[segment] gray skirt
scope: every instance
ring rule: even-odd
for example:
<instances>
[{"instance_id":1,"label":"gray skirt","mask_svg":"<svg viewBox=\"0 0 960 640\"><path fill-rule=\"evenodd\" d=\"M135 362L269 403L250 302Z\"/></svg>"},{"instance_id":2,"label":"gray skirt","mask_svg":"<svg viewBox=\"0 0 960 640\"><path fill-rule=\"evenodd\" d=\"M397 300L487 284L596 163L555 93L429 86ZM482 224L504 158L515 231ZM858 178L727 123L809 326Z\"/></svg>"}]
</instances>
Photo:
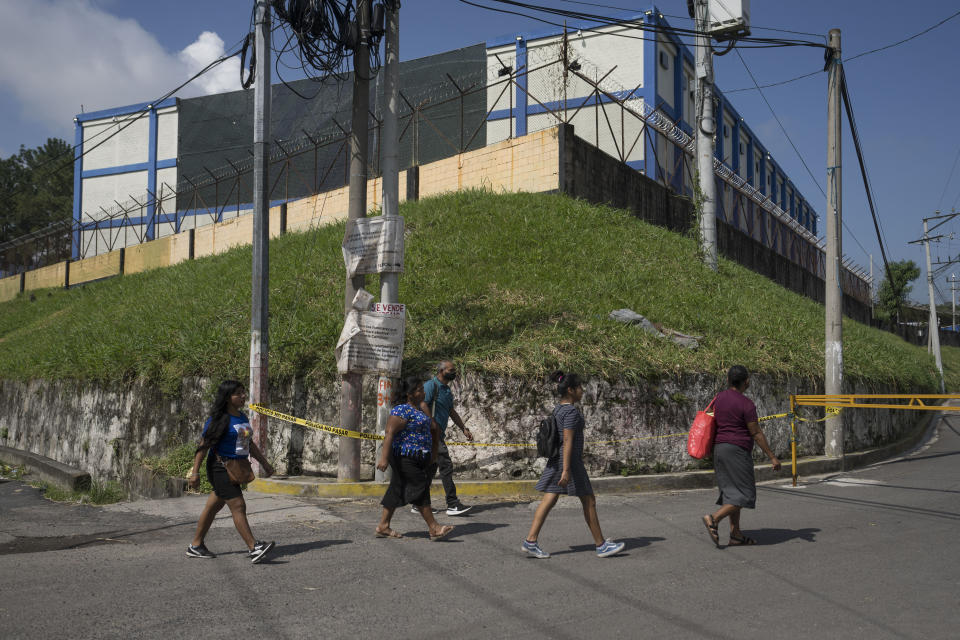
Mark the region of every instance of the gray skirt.
<instances>
[{"instance_id":1,"label":"gray skirt","mask_svg":"<svg viewBox=\"0 0 960 640\"><path fill-rule=\"evenodd\" d=\"M558 484L563 472L562 451L561 454L549 460L535 488L538 492L562 494L581 497L594 494L589 478L582 460L576 458L572 460L568 483L565 488Z\"/></svg>"},{"instance_id":2,"label":"gray skirt","mask_svg":"<svg viewBox=\"0 0 960 640\"><path fill-rule=\"evenodd\" d=\"M714 446L713 460L719 492L718 505L732 505L751 509L755 508L756 500L756 488L753 462L751 453L739 446L728 443L720 443Z\"/></svg>"}]
</instances>

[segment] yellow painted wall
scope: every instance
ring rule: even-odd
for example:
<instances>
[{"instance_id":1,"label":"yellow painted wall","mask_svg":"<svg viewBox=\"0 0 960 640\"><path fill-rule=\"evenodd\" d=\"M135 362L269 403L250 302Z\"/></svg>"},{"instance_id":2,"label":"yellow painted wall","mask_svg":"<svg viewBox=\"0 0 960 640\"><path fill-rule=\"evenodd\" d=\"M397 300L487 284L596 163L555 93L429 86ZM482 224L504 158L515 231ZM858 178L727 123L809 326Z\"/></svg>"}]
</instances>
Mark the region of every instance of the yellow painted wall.
<instances>
[{"instance_id":1,"label":"yellow painted wall","mask_svg":"<svg viewBox=\"0 0 960 640\"><path fill-rule=\"evenodd\" d=\"M167 236L142 244L128 247L126 250L124 268L124 273L137 273L157 268L165 267L171 265L171 247L174 236ZM185 237L189 234L177 234Z\"/></svg>"},{"instance_id":2,"label":"yellow painted wall","mask_svg":"<svg viewBox=\"0 0 960 640\"><path fill-rule=\"evenodd\" d=\"M245 215L227 221L198 228L195 231L195 258L222 253L237 246L249 245L252 240L252 231L253 215Z\"/></svg>"},{"instance_id":3,"label":"yellow painted wall","mask_svg":"<svg viewBox=\"0 0 960 640\"><path fill-rule=\"evenodd\" d=\"M0 302L11 300L19 293L20 279L20 274L0 279Z\"/></svg>"},{"instance_id":4,"label":"yellow painted wall","mask_svg":"<svg viewBox=\"0 0 960 640\"><path fill-rule=\"evenodd\" d=\"M425 165L420 168L420 197L470 188L488 188L495 191L545 192L559 188L558 129L551 128ZM333 223L347 218L349 199L348 187L343 187L287 203L287 232L293 232ZM176 264L189 259L189 231L126 248L124 273L135 273ZM253 215L245 215L227 221L195 228L195 258L218 254L237 246L249 245L252 240ZM119 273L119 250L71 264L71 283L84 282ZM65 264L61 263L26 273L25 289L30 290L48 287L60 287L64 285ZM367 211L382 207L382 179L378 177L367 181ZM0 280L0 301L12 299L19 290L19 276ZM280 231L279 206L270 209L270 235L275 238ZM406 200L406 170L399 175L399 200Z\"/></svg>"},{"instance_id":5,"label":"yellow painted wall","mask_svg":"<svg viewBox=\"0 0 960 640\"><path fill-rule=\"evenodd\" d=\"M65 283L66 262L62 262L57 264L30 271L25 274L25 290L32 290L55 287L63 287Z\"/></svg>"},{"instance_id":6,"label":"yellow painted wall","mask_svg":"<svg viewBox=\"0 0 960 640\"><path fill-rule=\"evenodd\" d=\"M120 251L116 250L74 262L70 266L70 285L78 284L120 274ZM148 243L144 246L155 243Z\"/></svg>"}]
</instances>

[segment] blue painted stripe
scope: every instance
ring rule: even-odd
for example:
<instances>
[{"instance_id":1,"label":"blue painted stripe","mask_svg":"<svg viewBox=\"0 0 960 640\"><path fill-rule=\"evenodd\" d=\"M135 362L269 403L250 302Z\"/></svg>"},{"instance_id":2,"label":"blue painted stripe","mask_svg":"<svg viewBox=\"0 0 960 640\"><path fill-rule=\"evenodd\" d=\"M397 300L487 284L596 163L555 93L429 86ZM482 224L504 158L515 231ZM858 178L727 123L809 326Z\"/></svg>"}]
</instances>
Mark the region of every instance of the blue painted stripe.
<instances>
[{"instance_id":1,"label":"blue painted stripe","mask_svg":"<svg viewBox=\"0 0 960 640\"><path fill-rule=\"evenodd\" d=\"M527 135L527 121L529 97L527 93L529 73L527 73L528 67L527 47L526 42L521 38L516 39L516 47L515 64L518 75L516 79L516 94L515 98L517 111L516 124L516 136L519 137Z\"/></svg>"},{"instance_id":2,"label":"blue painted stripe","mask_svg":"<svg viewBox=\"0 0 960 640\"><path fill-rule=\"evenodd\" d=\"M133 164L82 171L82 178L89 178L142 171L147 171L151 169L151 163L147 162ZM177 166L177 161L175 157L170 159L160 160L156 161L156 169L163 169Z\"/></svg>"},{"instance_id":3,"label":"blue painted stripe","mask_svg":"<svg viewBox=\"0 0 960 640\"><path fill-rule=\"evenodd\" d=\"M82 219L82 168L83 146L83 129L78 121L75 126L75 146L73 205L73 211L74 229L79 224ZM79 231L74 230L72 241L71 255L73 260L79 259L80 253L80 243L81 241Z\"/></svg>"},{"instance_id":4,"label":"blue painted stripe","mask_svg":"<svg viewBox=\"0 0 960 640\"><path fill-rule=\"evenodd\" d=\"M156 186L157 158L158 118L156 109L151 107L149 114L148 141L148 157L147 190L151 197L147 207L147 214L149 221L147 225L146 237L147 241L155 239L155 224L154 216L156 212Z\"/></svg>"},{"instance_id":5,"label":"blue painted stripe","mask_svg":"<svg viewBox=\"0 0 960 640\"><path fill-rule=\"evenodd\" d=\"M559 111L563 109L563 101L552 101L547 102L542 105L538 103L528 106L527 111L527 115L536 115L551 112ZM568 99L567 104L568 110L574 110L582 106L596 105L598 101L595 95L581 98L574 98ZM498 109L490 112L487 118L488 121L500 120L509 118L511 114L509 109ZM600 96L599 102L604 104L614 102L614 100L606 96ZM622 100L632 93L627 91L622 91L615 94ZM639 98L643 95L640 91L633 93L633 97Z\"/></svg>"},{"instance_id":6,"label":"blue painted stripe","mask_svg":"<svg viewBox=\"0 0 960 640\"><path fill-rule=\"evenodd\" d=\"M238 210L237 204L226 206L222 209L213 210L201 209L193 209L156 215L156 224L179 224L179 220L188 217L212 216L217 215L221 216L226 213L231 213L248 211L252 212L254 203L241 203ZM133 226L141 226L149 224L150 216L145 216L114 219L99 222L89 221L75 226L76 232L83 231L94 231L98 229L112 229ZM273 207L296 200L295 197L290 199L283 199L271 200L269 206Z\"/></svg>"},{"instance_id":7,"label":"blue painted stripe","mask_svg":"<svg viewBox=\"0 0 960 640\"><path fill-rule=\"evenodd\" d=\"M117 116L133 114L146 110L152 103L147 102L135 104L97 111L78 114L75 117L78 122L83 122ZM155 109L161 109L176 105L176 98L169 98L155 105Z\"/></svg>"}]
</instances>

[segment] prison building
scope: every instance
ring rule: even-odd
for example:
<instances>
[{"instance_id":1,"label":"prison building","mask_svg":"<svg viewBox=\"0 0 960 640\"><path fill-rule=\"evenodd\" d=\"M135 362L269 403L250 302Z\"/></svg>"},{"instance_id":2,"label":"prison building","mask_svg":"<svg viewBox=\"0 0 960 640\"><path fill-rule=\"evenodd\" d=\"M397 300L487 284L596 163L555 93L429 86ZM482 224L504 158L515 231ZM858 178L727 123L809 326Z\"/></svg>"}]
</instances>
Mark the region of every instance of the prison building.
<instances>
[{"instance_id":1,"label":"prison building","mask_svg":"<svg viewBox=\"0 0 960 640\"><path fill-rule=\"evenodd\" d=\"M629 21L600 28L561 28L539 33L513 33L484 43L400 63L400 168L422 167L561 126L613 158L680 195L691 196L696 103L693 53L672 34L637 30L634 23L670 26L655 6ZM77 260L234 218L252 210L252 90L151 103L77 115L74 212L72 256ZM822 279L825 267L823 241L817 238L817 213L719 88L716 92L716 177L719 220ZM347 185L353 76L338 81L279 83L272 87L270 197L272 205L294 201ZM371 82L369 177L379 176L384 99L383 75L378 69ZM843 280L844 291L869 305L870 283L864 271L846 259ZM505 189L557 190L556 182L520 183L513 179L503 185ZM439 177L434 186L456 189L465 187L462 179L444 182Z\"/></svg>"}]
</instances>

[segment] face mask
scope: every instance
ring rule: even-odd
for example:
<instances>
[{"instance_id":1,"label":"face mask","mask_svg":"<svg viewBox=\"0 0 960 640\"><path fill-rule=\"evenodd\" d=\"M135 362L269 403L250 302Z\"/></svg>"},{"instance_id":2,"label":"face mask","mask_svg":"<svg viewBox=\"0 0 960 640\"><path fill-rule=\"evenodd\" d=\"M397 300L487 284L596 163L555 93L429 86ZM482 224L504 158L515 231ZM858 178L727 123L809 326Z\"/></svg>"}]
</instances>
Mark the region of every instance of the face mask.
<instances>
[{"instance_id":1,"label":"face mask","mask_svg":"<svg viewBox=\"0 0 960 640\"><path fill-rule=\"evenodd\" d=\"M456 379L457 375L455 372L451 372L444 375L445 379L449 381L452 381Z\"/></svg>"}]
</instances>

